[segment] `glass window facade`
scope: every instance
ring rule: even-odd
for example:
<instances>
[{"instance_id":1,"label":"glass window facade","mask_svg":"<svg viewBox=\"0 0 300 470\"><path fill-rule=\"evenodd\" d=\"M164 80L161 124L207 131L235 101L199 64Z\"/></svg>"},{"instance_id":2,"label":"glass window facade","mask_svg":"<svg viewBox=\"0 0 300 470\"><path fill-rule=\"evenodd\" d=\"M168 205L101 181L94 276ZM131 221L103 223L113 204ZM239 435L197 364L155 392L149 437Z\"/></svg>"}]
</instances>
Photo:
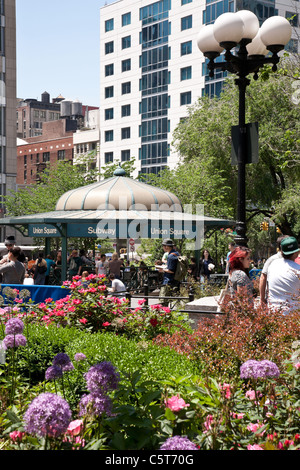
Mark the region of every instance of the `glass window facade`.
<instances>
[{"instance_id":1,"label":"glass window facade","mask_svg":"<svg viewBox=\"0 0 300 470\"><path fill-rule=\"evenodd\" d=\"M169 107L168 86L170 82L170 74L168 67L170 56L170 48L168 43L170 32L169 11L171 8L171 0L161 0L140 9L140 19L142 23L142 30L140 34L140 41L142 49L142 54L140 58L141 77L140 82L140 89L142 93L142 100L140 104L141 123L140 130L140 135L142 144L138 154L141 161L141 173L145 174L150 173L158 173L167 162L167 158L169 153L168 137L169 125L167 116Z\"/></svg>"}]
</instances>

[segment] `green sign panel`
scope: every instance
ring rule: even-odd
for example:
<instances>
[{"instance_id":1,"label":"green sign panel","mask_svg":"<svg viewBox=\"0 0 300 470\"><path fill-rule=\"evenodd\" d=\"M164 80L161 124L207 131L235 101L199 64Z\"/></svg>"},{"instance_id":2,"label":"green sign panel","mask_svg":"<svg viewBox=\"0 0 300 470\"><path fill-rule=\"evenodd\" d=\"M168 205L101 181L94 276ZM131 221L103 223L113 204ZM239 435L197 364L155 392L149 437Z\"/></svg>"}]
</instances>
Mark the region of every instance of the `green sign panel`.
<instances>
[{"instance_id":1,"label":"green sign panel","mask_svg":"<svg viewBox=\"0 0 300 470\"><path fill-rule=\"evenodd\" d=\"M49 224L36 224L34 225L29 225L28 228L28 235L31 237L40 237L44 238L51 237L61 237L61 235L57 227L54 226Z\"/></svg>"}]
</instances>

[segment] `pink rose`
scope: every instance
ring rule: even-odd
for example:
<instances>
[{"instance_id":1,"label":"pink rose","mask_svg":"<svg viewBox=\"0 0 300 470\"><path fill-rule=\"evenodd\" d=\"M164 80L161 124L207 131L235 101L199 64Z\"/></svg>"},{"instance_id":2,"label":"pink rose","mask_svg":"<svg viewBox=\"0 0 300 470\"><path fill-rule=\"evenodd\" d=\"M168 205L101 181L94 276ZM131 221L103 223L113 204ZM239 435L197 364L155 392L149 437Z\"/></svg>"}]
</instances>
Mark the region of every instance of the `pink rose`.
<instances>
[{"instance_id":1,"label":"pink rose","mask_svg":"<svg viewBox=\"0 0 300 470\"><path fill-rule=\"evenodd\" d=\"M251 445L250 444L247 446L247 450L263 450L263 448L257 444Z\"/></svg>"},{"instance_id":2,"label":"pink rose","mask_svg":"<svg viewBox=\"0 0 300 470\"><path fill-rule=\"evenodd\" d=\"M20 431L14 431L9 434L10 437L14 442L18 440L19 441L21 441L23 436L25 435L25 433Z\"/></svg>"},{"instance_id":3,"label":"pink rose","mask_svg":"<svg viewBox=\"0 0 300 470\"><path fill-rule=\"evenodd\" d=\"M171 411L180 411L180 410L190 406L189 404L185 403L185 401L177 395L177 396L170 397L169 399L165 401L165 404L167 408L171 409Z\"/></svg>"},{"instance_id":4,"label":"pink rose","mask_svg":"<svg viewBox=\"0 0 300 470\"><path fill-rule=\"evenodd\" d=\"M300 362L296 362L298 363L294 364L294 366L297 370L300 369Z\"/></svg>"}]
</instances>

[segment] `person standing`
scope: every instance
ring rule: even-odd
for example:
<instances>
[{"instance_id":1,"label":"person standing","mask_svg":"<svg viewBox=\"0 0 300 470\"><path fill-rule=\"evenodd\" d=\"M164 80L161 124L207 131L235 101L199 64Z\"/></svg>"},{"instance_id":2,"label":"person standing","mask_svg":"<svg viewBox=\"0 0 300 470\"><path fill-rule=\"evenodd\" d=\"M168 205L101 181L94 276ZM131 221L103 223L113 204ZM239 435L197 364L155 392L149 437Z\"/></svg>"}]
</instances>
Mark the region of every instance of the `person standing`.
<instances>
[{"instance_id":1,"label":"person standing","mask_svg":"<svg viewBox=\"0 0 300 470\"><path fill-rule=\"evenodd\" d=\"M209 265L213 265L214 268L214 263L210 255L209 250L205 249L202 254L202 257L199 262L199 274L200 282L204 283L203 282L210 279L211 270L214 269Z\"/></svg>"},{"instance_id":2,"label":"person standing","mask_svg":"<svg viewBox=\"0 0 300 470\"><path fill-rule=\"evenodd\" d=\"M18 247L13 247L15 248L10 249L8 253L8 261L0 266L0 273L3 277L3 284L23 284L25 275L25 268L23 264L18 259L22 250Z\"/></svg>"},{"instance_id":3,"label":"person standing","mask_svg":"<svg viewBox=\"0 0 300 470\"><path fill-rule=\"evenodd\" d=\"M48 285L49 283L49 278L52 266L53 268L57 265L56 264L53 259L51 255L48 254L45 259L45 260L47 264L47 269L45 277L45 284Z\"/></svg>"},{"instance_id":4,"label":"person standing","mask_svg":"<svg viewBox=\"0 0 300 470\"><path fill-rule=\"evenodd\" d=\"M234 241L231 241L228 246L229 251L228 252L226 256L226 266L225 273L228 274L229 272L229 258L233 250L235 249L236 245Z\"/></svg>"},{"instance_id":5,"label":"person standing","mask_svg":"<svg viewBox=\"0 0 300 470\"><path fill-rule=\"evenodd\" d=\"M122 259L119 259L118 255L117 253L113 253L111 261L109 261L109 266L108 264L110 274L114 274L115 276L115 278L120 279L121 275L121 267L125 266L124 265L124 263Z\"/></svg>"},{"instance_id":6,"label":"person standing","mask_svg":"<svg viewBox=\"0 0 300 470\"><path fill-rule=\"evenodd\" d=\"M3 263L9 262L9 258L8 255L9 251L15 247L15 237L13 236L7 236L4 242L5 247L5 251L3 255L3 253L1 253L3 256L0 262L0 265L5 264ZM21 256L21 251L20 254Z\"/></svg>"},{"instance_id":7,"label":"person standing","mask_svg":"<svg viewBox=\"0 0 300 470\"><path fill-rule=\"evenodd\" d=\"M268 285L267 280L268 274L268 270L272 262L278 259L282 259L281 243L284 239L288 237L287 235L283 235L283 236L278 237L276 242L277 244L277 252L273 255L268 258L265 262L262 269L259 282L259 286L260 304L262 305L266 305L267 303L267 297Z\"/></svg>"},{"instance_id":8,"label":"person standing","mask_svg":"<svg viewBox=\"0 0 300 470\"><path fill-rule=\"evenodd\" d=\"M47 270L47 263L45 259L43 257L43 252L39 252L38 257L35 263L34 277L33 275L35 285L45 285L46 274Z\"/></svg>"},{"instance_id":9,"label":"person standing","mask_svg":"<svg viewBox=\"0 0 300 470\"><path fill-rule=\"evenodd\" d=\"M75 249L73 249L70 256L68 258L67 262L69 263L69 267L68 272L69 278L71 281L73 277L77 275L80 275L82 265L83 265L81 258L78 255L78 251Z\"/></svg>"},{"instance_id":10,"label":"person standing","mask_svg":"<svg viewBox=\"0 0 300 470\"><path fill-rule=\"evenodd\" d=\"M170 239L163 239L162 245L164 252L168 254L167 258L167 262L166 266L162 266L160 269L161 272L163 272L163 277L162 286L160 290L160 296L162 297L161 302L164 305L168 305L169 302L168 299L163 299L163 297L169 297L172 293L173 289L179 289L180 285L179 281L175 280L175 274L177 266L179 253L175 249L174 242Z\"/></svg>"},{"instance_id":11,"label":"person standing","mask_svg":"<svg viewBox=\"0 0 300 470\"><path fill-rule=\"evenodd\" d=\"M96 269L96 274L98 275L102 275L107 276L108 270L108 266L109 264L107 260L106 261L106 256L105 254L101 254L100 256L100 260L96 261L95 265Z\"/></svg>"},{"instance_id":12,"label":"person standing","mask_svg":"<svg viewBox=\"0 0 300 470\"><path fill-rule=\"evenodd\" d=\"M282 308L285 315L296 309L300 308L299 296L300 294L300 266L295 261L300 251L298 243L295 237L285 237L281 242L281 250L282 256L271 263L268 270L268 290L269 288L268 303L268 307Z\"/></svg>"},{"instance_id":13,"label":"person standing","mask_svg":"<svg viewBox=\"0 0 300 470\"><path fill-rule=\"evenodd\" d=\"M252 304L253 302L253 283L250 279L247 273L249 269L251 261L250 255L251 251L246 247L241 247L237 246L231 253L229 257L229 283L231 287L233 294L241 294L246 293L247 297Z\"/></svg>"}]
</instances>

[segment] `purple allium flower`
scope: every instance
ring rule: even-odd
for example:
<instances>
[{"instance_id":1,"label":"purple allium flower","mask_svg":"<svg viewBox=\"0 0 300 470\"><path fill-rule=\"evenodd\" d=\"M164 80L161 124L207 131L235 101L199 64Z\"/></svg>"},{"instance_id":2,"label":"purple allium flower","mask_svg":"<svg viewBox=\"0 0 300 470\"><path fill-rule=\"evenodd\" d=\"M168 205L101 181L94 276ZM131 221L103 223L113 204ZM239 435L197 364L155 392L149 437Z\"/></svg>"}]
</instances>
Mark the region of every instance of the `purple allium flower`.
<instances>
[{"instance_id":1,"label":"purple allium flower","mask_svg":"<svg viewBox=\"0 0 300 470\"><path fill-rule=\"evenodd\" d=\"M7 349L8 348L13 348L17 347L24 346L26 345L27 341L26 337L24 335L20 334L12 335L14 334L10 334L6 336L5 336L3 340L3 342Z\"/></svg>"},{"instance_id":2,"label":"purple allium flower","mask_svg":"<svg viewBox=\"0 0 300 470\"><path fill-rule=\"evenodd\" d=\"M92 393L98 393L100 390L103 391L113 390L117 388L120 378L120 376L111 362L104 361L100 363L96 364L90 368L88 372L84 374L87 384L88 390Z\"/></svg>"},{"instance_id":3,"label":"purple allium flower","mask_svg":"<svg viewBox=\"0 0 300 470\"><path fill-rule=\"evenodd\" d=\"M13 335L22 334L23 332L24 327L24 323L18 318L12 318L8 320L5 327L5 333L8 335Z\"/></svg>"},{"instance_id":4,"label":"purple allium flower","mask_svg":"<svg viewBox=\"0 0 300 470\"><path fill-rule=\"evenodd\" d=\"M64 372L68 372L72 370L74 370L74 366L72 362L70 360L70 362L63 366L62 367L62 371Z\"/></svg>"},{"instance_id":5,"label":"purple allium flower","mask_svg":"<svg viewBox=\"0 0 300 470\"><path fill-rule=\"evenodd\" d=\"M89 394L83 395L79 403L79 416L83 416L87 415L94 416L100 416L104 413L109 416L111 416L112 404L111 399L106 395L99 393L91 393Z\"/></svg>"},{"instance_id":6,"label":"purple allium flower","mask_svg":"<svg viewBox=\"0 0 300 470\"><path fill-rule=\"evenodd\" d=\"M65 353L58 353L54 358L52 363L55 365L63 367L70 363L71 361L69 356Z\"/></svg>"},{"instance_id":7,"label":"purple allium flower","mask_svg":"<svg viewBox=\"0 0 300 470\"><path fill-rule=\"evenodd\" d=\"M66 432L69 424L72 418L72 414L68 402L58 395L50 393L43 393L39 395L32 401L24 415L25 431L31 434L35 434L41 437L51 436L52 437L56 437Z\"/></svg>"},{"instance_id":8,"label":"purple allium flower","mask_svg":"<svg viewBox=\"0 0 300 470\"><path fill-rule=\"evenodd\" d=\"M54 380L57 378L58 378L62 377L63 373L62 372L62 368L58 366L54 365L55 366L51 366L46 370L45 377L46 380Z\"/></svg>"},{"instance_id":9,"label":"purple allium flower","mask_svg":"<svg viewBox=\"0 0 300 470\"><path fill-rule=\"evenodd\" d=\"M267 360L259 361L251 360L247 360L240 368L240 377L245 379L248 378L252 378L254 379L272 377L279 377L280 371L276 364L272 362Z\"/></svg>"},{"instance_id":10,"label":"purple allium flower","mask_svg":"<svg viewBox=\"0 0 300 470\"><path fill-rule=\"evenodd\" d=\"M178 436L168 438L160 447L160 450L199 450L195 444L187 438L186 437Z\"/></svg>"},{"instance_id":11,"label":"purple allium flower","mask_svg":"<svg viewBox=\"0 0 300 470\"><path fill-rule=\"evenodd\" d=\"M76 353L74 357L74 360L77 361L82 361L86 360L86 358L85 354L81 353Z\"/></svg>"}]
</instances>

